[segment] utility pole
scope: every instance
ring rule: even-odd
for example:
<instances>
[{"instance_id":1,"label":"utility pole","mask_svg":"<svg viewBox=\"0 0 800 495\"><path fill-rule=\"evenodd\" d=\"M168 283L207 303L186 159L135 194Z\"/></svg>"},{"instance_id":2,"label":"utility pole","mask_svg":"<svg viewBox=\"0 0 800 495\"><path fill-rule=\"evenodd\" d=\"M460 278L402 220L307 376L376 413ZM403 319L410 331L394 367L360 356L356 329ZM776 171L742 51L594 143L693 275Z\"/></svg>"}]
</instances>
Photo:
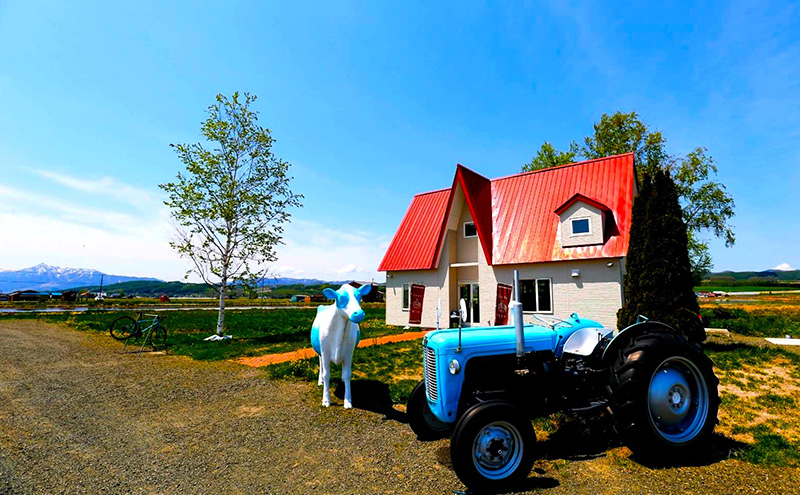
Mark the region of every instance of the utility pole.
<instances>
[{"instance_id":1,"label":"utility pole","mask_svg":"<svg viewBox=\"0 0 800 495\"><path fill-rule=\"evenodd\" d=\"M100 294L99 294L102 298L103 288L103 282L104 274L101 274Z\"/></svg>"}]
</instances>

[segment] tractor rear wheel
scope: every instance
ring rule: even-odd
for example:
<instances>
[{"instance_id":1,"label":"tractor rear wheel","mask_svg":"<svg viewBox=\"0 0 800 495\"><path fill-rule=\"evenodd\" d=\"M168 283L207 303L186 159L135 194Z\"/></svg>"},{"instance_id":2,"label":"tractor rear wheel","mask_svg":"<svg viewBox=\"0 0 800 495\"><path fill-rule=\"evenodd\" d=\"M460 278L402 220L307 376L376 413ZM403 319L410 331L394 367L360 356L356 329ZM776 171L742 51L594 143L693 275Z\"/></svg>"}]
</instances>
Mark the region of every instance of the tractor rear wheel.
<instances>
[{"instance_id":1,"label":"tractor rear wheel","mask_svg":"<svg viewBox=\"0 0 800 495\"><path fill-rule=\"evenodd\" d=\"M717 417L719 403L718 380L713 371L713 365L697 344L691 343L681 334L656 331L639 335L620 350L610 370L610 404L617 430L625 443L634 453L646 458L674 461L702 455L707 452Z\"/></svg>"},{"instance_id":2,"label":"tractor rear wheel","mask_svg":"<svg viewBox=\"0 0 800 495\"><path fill-rule=\"evenodd\" d=\"M457 423L451 439L451 460L454 470L459 478L468 488L479 491L507 489L527 477L533 467L536 438L530 419L517 407L505 401L488 401L476 405L467 410Z\"/></svg>"},{"instance_id":3,"label":"tractor rear wheel","mask_svg":"<svg viewBox=\"0 0 800 495\"><path fill-rule=\"evenodd\" d=\"M452 425L441 421L434 415L430 409L426 396L425 381L421 380L414 388L411 393L407 402L407 417L411 428L420 440L436 440L444 438L448 436Z\"/></svg>"}]
</instances>

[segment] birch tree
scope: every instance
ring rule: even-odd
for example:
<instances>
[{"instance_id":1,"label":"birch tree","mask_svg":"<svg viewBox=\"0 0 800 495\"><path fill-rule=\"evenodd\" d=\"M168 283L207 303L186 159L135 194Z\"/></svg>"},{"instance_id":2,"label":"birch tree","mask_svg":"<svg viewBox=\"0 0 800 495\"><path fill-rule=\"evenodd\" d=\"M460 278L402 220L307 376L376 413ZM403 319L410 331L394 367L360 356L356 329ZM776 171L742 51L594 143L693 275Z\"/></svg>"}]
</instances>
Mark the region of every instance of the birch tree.
<instances>
[{"instance_id":1,"label":"birch tree","mask_svg":"<svg viewBox=\"0 0 800 495\"><path fill-rule=\"evenodd\" d=\"M274 155L272 148L274 142L269 129L258 125L258 112L249 109L258 97L247 93L235 93L229 98L218 93L215 103L208 107L208 117L200 128L204 143L170 144L187 170L178 174L176 180L159 186L169 195L165 203L170 208L176 234L170 244L181 256L192 261L192 268L185 275L196 274L219 294L219 312L216 335L224 336L224 313L226 296L231 284L254 285L266 275L270 263L276 260L275 248L281 243L285 224L290 221L290 208L301 206L302 195L293 193L290 187L289 164Z\"/></svg>"}]
</instances>

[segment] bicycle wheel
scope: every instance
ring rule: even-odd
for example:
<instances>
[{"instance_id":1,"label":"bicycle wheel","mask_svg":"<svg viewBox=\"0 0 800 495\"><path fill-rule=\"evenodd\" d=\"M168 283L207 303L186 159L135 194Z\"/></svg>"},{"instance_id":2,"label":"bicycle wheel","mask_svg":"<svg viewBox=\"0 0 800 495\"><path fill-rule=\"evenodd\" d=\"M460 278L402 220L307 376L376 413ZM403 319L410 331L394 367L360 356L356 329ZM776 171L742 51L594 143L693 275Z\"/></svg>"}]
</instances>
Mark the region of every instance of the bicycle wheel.
<instances>
[{"instance_id":1,"label":"bicycle wheel","mask_svg":"<svg viewBox=\"0 0 800 495\"><path fill-rule=\"evenodd\" d=\"M137 323L134 319L128 316L121 316L112 322L109 328L109 332L114 339L122 341L129 339L135 332Z\"/></svg>"},{"instance_id":2,"label":"bicycle wheel","mask_svg":"<svg viewBox=\"0 0 800 495\"><path fill-rule=\"evenodd\" d=\"M150 346L155 350L161 350L166 348L167 333L165 328L159 324L151 329L149 341Z\"/></svg>"}]
</instances>

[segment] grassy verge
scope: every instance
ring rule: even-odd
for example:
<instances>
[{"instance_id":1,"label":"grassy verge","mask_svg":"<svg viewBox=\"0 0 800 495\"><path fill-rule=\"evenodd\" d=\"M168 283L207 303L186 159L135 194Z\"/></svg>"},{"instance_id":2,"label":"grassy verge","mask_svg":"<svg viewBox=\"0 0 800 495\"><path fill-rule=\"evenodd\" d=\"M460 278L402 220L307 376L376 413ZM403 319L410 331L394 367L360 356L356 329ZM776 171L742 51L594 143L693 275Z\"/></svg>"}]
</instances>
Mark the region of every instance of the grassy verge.
<instances>
[{"instance_id":1,"label":"grassy verge","mask_svg":"<svg viewBox=\"0 0 800 495\"><path fill-rule=\"evenodd\" d=\"M746 338L714 338L706 344L707 353L715 365L715 371L720 381L721 404L717 432L736 441L745 445L731 454L739 459L758 464L799 467L800 463L800 425L796 420L797 407L800 403L800 353L795 349L774 347L764 343L762 339Z\"/></svg>"},{"instance_id":2,"label":"grassy verge","mask_svg":"<svg viewBox=\"0 0 800 495\"><path fill-rule=\"evenodd\" d=\"M404 404L413 388L423 377L421 340L411 341L356 349L352 366L352 380L374 380L387 384L392 402ZM267 374L273 378L291 378L312 381L316 381L318 376L318 361L316 358L292 362L283 363L267 367ZM339 366L334 366L333 377L338 378L340 371Z\"/></svg>"},{"instance_id":3,"label":"grassy verge","mask_svg":"<svg viewBox=\"0 0 800 495\"><path fill-rule=\"evenodd\" d=\"M706 285L694 287L695 292L709 292L720 291L728 293L745 292L765 292L796 291L800 290L800 285L787 285L773 286L746 285L738 286L727 286L723 285L717 286L712 285L704 286Z\"/></svg>"},{"instance_id":4,"label":"grassy verge","mask_svg":"<svg viewBox=\"0 0 800 495\"><path fill-rule=\"evenodd\" d=\"M171 308L178 307L187 308L196 307L213 308L218 307L218 300L210 298L173 298L170 303L162 302L157 298L115 298L102 301L96 301L92 299L69 302L57 300L10 302L11 301L0 301L0 308L23 310L40 310L48 308L61 308L65 309L76 308L104 309L121 308L129 308L133 311L140 307L153 308ZM322 303L316 302L292 302L287 299L259 299L235 298L226 301L226 307L230 308L241 307L280 307L315 308ZM363 303L361 307L383 308L385 303Z\"/></svg>"},{"instance_id":5,"label":"grassy verge","mask_svg":"<svg viewBox=\"0 0 800 495\"><path fill-rule=\"evenodd\" d=\"M779 304L768 301L759 300L752 303L742 303L734 305L708 304L701 305L701 313L704 323L707 327L720 328L726 328L732 332L741 335L759 337L783 337L787 335L794 337L800 337L800 304Z\"/></svg>"},{"instance_id":6,"label":"grassy verge","mask_svg":"<svg viewBox=\"0 0 800 495\"><path fill-rule=\"evenodd\" d=\"M171 353L182 355L201 360L218 360L285 352L310 347L309 339L311 326L316 313L316 308L291 308L271 310L237 310L233 308L226 311L226 332L232 336L231 340L216 342L204 342L204 338L215 332L218 312L205 310L190 310L159 313L168 332L168 346ZM62 323L79 330L106 333L112 321L126 313L135 317L135 313L96 311L88 311L81 313L46 313L4 314L0 318L17 318L36 319L56 323ZM383 306L363 306L367 317L360 325L362 339L404 332L402 327L386 326Z\"/></svg>"}]
</instances>

